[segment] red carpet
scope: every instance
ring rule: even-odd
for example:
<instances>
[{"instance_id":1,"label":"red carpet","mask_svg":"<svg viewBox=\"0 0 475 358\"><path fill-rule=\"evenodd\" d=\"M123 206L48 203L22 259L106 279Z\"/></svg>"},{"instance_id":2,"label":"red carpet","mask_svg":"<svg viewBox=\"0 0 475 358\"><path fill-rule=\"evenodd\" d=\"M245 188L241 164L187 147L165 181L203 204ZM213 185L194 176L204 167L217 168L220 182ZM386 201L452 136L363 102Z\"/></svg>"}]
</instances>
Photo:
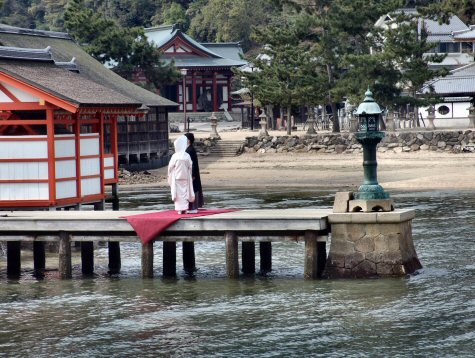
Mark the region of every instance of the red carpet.
<instances>
[{"instance_id":1,"label":"red carpet","mask_svg":"<svg viewBox=\"0 0 475 358\"><path fill-rule=\"evenodd\" d=\"M218 209L214 210L208 209L200 209L198 213L194 214L183 214L179 215L175 210L171 210L165 211L134 215L124 217L134 229L139 237L141 238L143 244L145 244L152 240L173 223L183 218L189 218L236 211L236 209Z\"/></svg>"}]
</instances>

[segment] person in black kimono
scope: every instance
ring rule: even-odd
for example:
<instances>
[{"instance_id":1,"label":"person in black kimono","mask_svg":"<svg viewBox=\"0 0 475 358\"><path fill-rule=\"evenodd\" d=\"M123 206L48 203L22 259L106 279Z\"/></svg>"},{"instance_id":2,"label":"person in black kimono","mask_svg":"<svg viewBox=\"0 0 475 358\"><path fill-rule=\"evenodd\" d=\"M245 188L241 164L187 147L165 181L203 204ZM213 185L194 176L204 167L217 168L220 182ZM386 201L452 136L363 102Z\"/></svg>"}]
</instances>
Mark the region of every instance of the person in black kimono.
<instances>
[{"instance_id":1,"label":"person in black kimono","mask_svg":"<svg viewBox=\"0 0 475 358\"><path fill-rule=\"evenodd\" d=\"M197 213L199 208L204 207L204 199L202 189L202 187L199 170L199 166L197 154L195 148L193 144L195 139L193 133L185 133L185 135L188 139L188 146L186 152L190 155L192 162L192 179L193 189L195 193L195 201L189 204L189 208L188 213Z\"/></svg>"}]
</instances>

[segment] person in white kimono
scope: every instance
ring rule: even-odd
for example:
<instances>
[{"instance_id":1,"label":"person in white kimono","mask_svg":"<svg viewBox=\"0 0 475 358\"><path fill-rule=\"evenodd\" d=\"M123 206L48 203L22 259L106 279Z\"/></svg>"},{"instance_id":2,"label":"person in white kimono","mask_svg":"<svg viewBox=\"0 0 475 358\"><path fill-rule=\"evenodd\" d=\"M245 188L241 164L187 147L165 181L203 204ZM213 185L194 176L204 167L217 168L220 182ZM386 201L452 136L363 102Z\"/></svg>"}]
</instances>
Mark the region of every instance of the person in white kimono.
<instances>
[{"instance_id":1,"label":"person in white kimono","mask_svg":"<svg viewBox=\"0 0 475 358\"><path fill-rule=\"evenodd\" d=\"M190 202L194 202L195 196L193 188L192 173L192 161L190 155L186 151L188 144L187 136L182 135L174 141L175 152L171 158L168 167L168 182L170 186L172 199L175 205L175 209L178 214L184 214L188 210Z\"/></svg>"}]
</instances>

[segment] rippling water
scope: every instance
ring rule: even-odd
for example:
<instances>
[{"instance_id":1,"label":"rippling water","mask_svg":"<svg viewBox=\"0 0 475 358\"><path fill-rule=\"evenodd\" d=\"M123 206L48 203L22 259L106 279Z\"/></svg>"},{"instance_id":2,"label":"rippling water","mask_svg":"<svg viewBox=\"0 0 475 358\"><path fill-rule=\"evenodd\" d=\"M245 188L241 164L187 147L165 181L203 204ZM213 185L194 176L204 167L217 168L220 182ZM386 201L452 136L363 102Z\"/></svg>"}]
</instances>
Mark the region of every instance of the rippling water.
<instances>
[{"instance_id":1,"label":"rippling water","mask_svg":"<svg viewBox=\"0 0 475 358\"><path fill-rule=\"evenodd\" d=\"M194 279L189 279L180 271L176 280L161 280L161 243L155 243L155 279L145 280L140 278L140 244L122 244L122 273L113 279L107 276L107 249L96 249L96 277L87 279L80 278L79 254L75 253L74 280L58 281L56 271L49 271L46 280L38 281L32 277L27 264L20 280L7 280L3 260L0 275L0 357L249 357L356 357L379 356L404 357L472 357L475 347L475 193L455 192L419 192L410 194L392 193L398 208L415 208L414 239L417 252L424 268L419 275L394 279L303 281L303 243L273 243L273 272L270 276L229 280L225 278L224 243L196 243L196 258L199 271ZM333 192L278 192L270 190L260 194L243 191L211 191L206 193L207 207L262 208L305 207L331 207L334 196ZM122 191L121 209L172 209L166 189ZM52 254L48 266L58 265L56 256Z\"/></svg>"}]
</instances>

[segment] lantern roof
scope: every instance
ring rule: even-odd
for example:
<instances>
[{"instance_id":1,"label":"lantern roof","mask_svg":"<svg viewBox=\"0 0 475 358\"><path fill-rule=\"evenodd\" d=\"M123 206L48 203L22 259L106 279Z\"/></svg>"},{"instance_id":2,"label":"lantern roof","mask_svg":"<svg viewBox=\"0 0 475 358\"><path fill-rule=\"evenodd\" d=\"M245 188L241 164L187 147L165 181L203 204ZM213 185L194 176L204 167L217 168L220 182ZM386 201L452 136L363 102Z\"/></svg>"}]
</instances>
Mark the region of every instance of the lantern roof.
<instances>
[{"instance_id":1,"label":"lantern roof","mask_svg":"<svg viewBox=\"0 0 475 358\"><path fill-rule=\"evenodd\" d=\"M378 114L382 113L382 111L379 105L374 101L372 92L371 92L369 88L368 89L365 93L365 97L362 103L360 103L355 113L356 115L367 114Z\"/></svg>"}]
</instances>

